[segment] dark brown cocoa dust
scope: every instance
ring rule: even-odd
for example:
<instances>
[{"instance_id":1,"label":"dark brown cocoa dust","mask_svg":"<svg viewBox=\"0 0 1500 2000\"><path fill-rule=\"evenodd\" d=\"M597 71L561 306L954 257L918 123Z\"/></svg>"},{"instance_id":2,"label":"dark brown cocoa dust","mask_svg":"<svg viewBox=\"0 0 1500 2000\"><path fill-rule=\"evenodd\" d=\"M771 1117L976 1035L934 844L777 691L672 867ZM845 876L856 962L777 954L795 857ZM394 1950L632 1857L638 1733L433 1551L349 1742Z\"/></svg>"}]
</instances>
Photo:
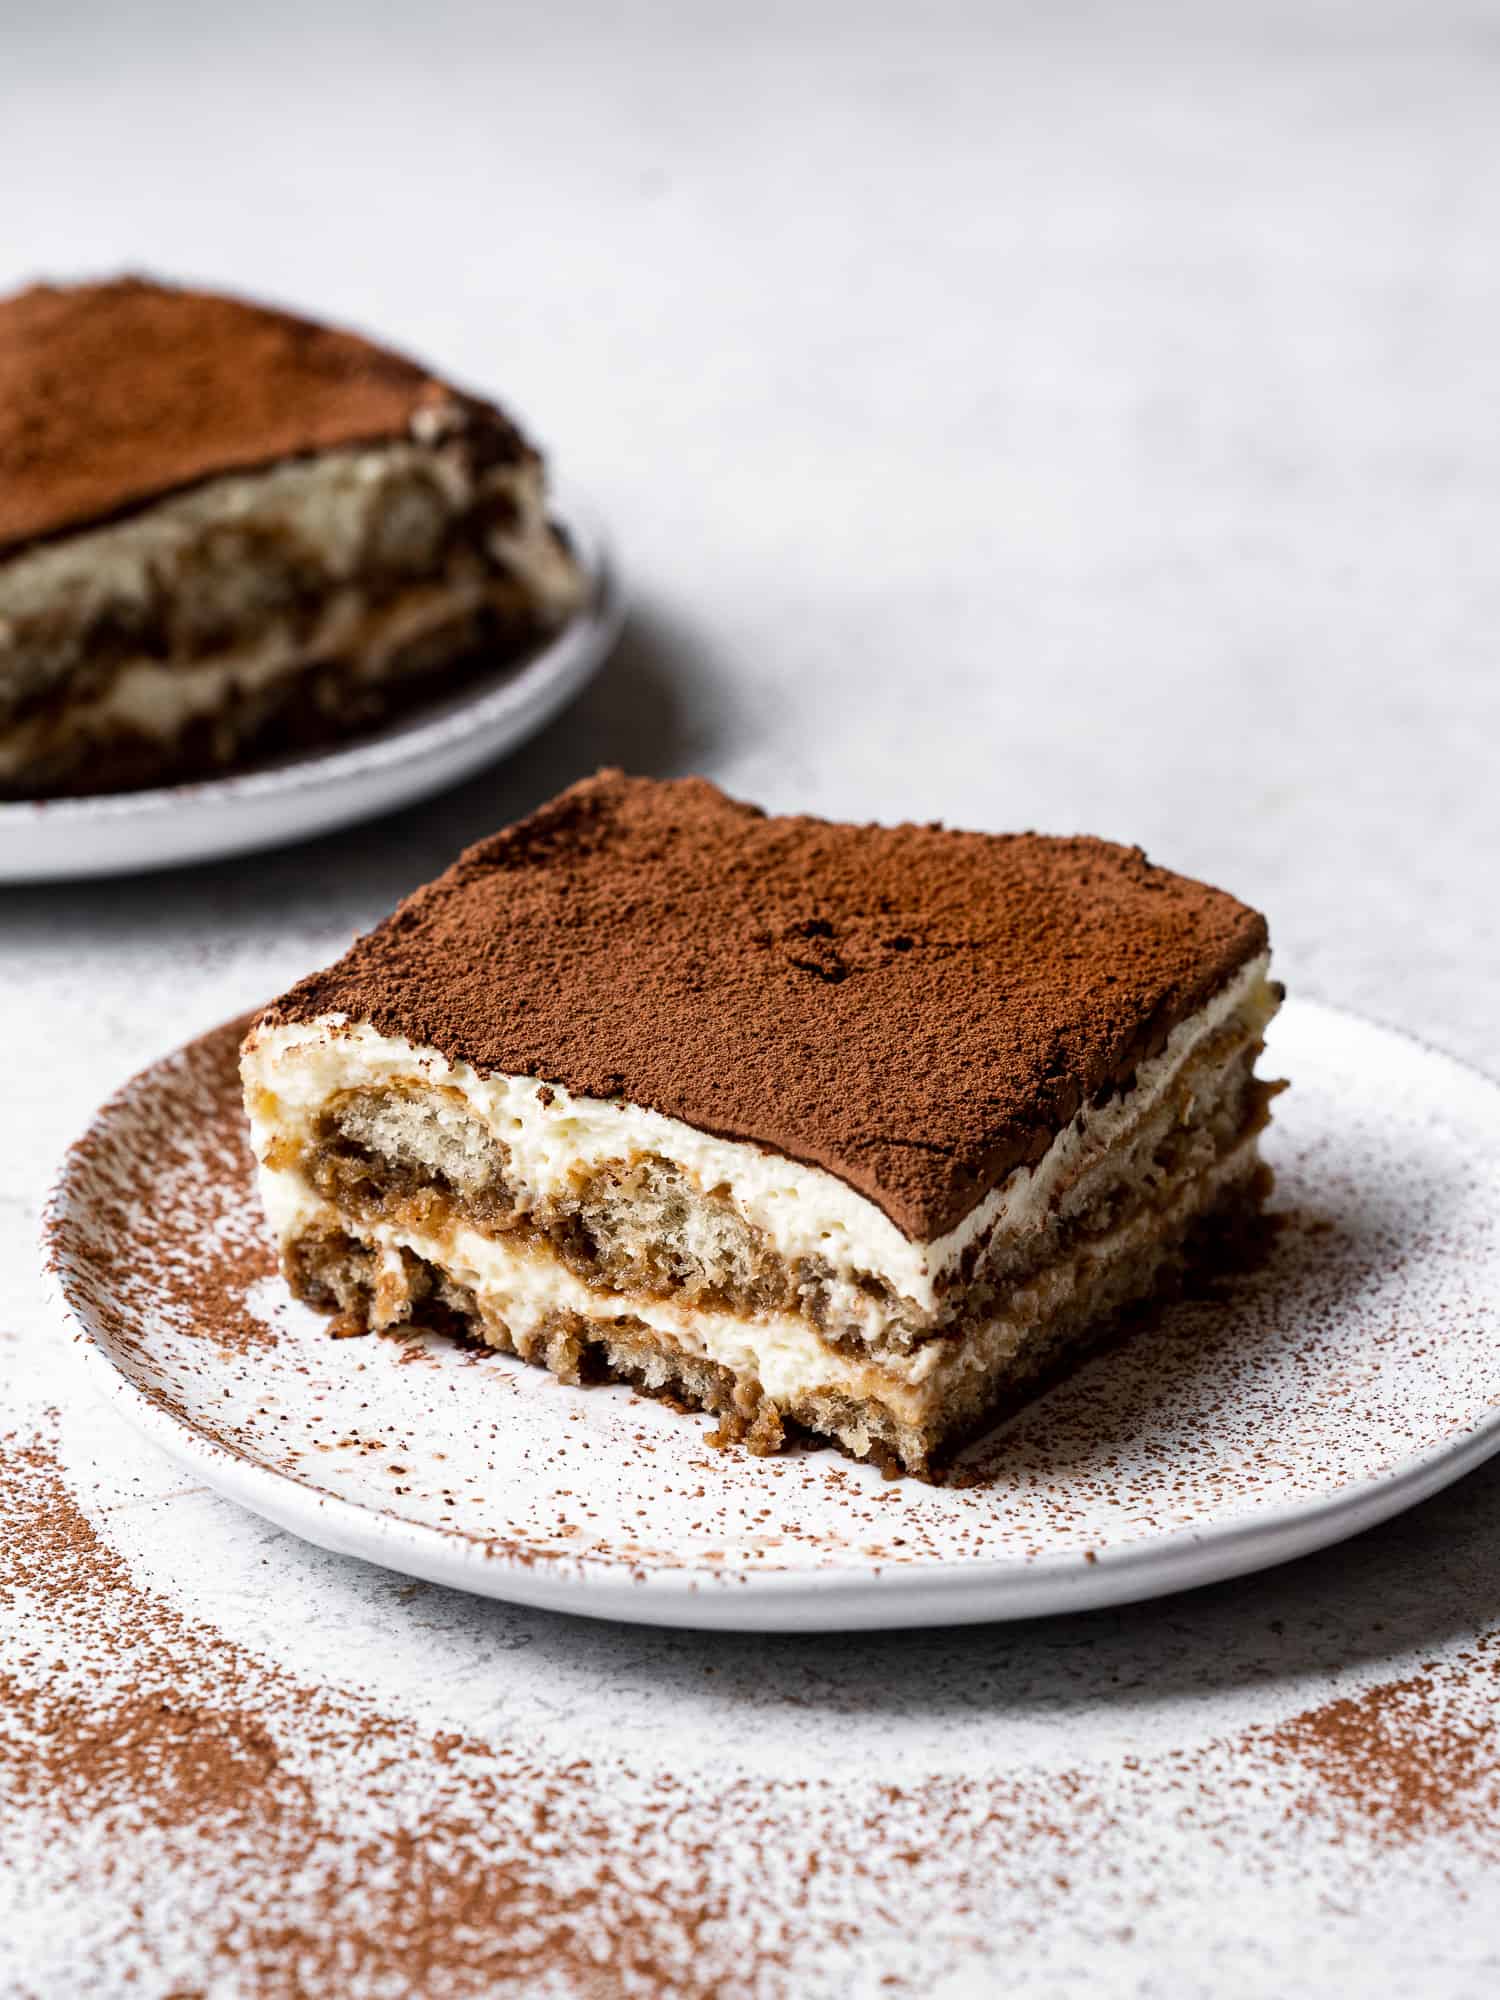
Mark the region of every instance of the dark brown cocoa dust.
<instances>
[{"instance_id":1,"label":"dark brown cocoa dust","mask_svg":"<svg viewBox=\"0 0 1500 2000\"><path fill-rule=\"evenodd\" d=\"M1475 1648L1474 1664L1495 1681L1490 1713L1454 1712L1452 1668L1433 1663L1416 1673L1325 1704L1260 1735L1259 1745L1309 1773L1315 1783L1297 1809L1346 1819L1387 1842L1401 1843L1434 1833L1462 1834L1482 1823L1494 1827L1500 1811L1500 1751L1493 1720L1494 1702L1500 1702L1500 1634L1493 1634Z\"/></svg>"},{"instance_id":2,"label":"dark brown cocoa dust","mask_svg":"<svg viewBox=\"0 0 1500 2000\"><path fill-rule=\"evenodd\" d=\"M435 412L487 463L517 461L531 449L496 408L450 388L418 364L353 334L241 300L129 277L68 286L38 285L0 301L0 558L33 542L103 522L209 478L331 449L405 438L419 412Z\"/></svg>"},{"instance_id":3,"label":"dark brown cocoa dust","mask_svg":"<svg viewBox=\"0 0 1500 2000\"><path fill-rule=\"evenodd\" d=\"M165 1100L149 1093L137 1103L139 1156L160 1199L142 1199L133 1175L122 1181L111 1149L90 1132L76 1144L75 1156L94 1176L88 1219L71 1216L59 1223L49 1261L54 1269L66 1261L113 1342L133 1346L137 1323L129 1309L151 1298L152 1312L240 1352L268 1346L275 1334L251 1306L252 1289L277 1271L276 1253L258 1206L243 1199L255 1165L238 1088L236 1054L248 1022L247 1017L221 1026L175 1057L177 1095ZM193 1238L214 1243L213 1258L193 1257L185 1248Z\"/></svg>"},{"instance_id":4,"label":"dark brown cocoa dust","mask_svg":"<svg viewBox=\"0 0 1500 2000\"><path fill-rule=\"evenodd\" d=\"M79 1509L58 1470L47 1426L0 1442L0 1609L23 1647L0 1688L0 1813L12 1854L24 1833L50 1894L76 1912L75 1990L234 1991L293 1999L339 1991L462 1997L503 1991L697 1996L795 1994L827 1953L856 1950L874 1923L887 1990L920 1992L941 1955L994 1949L1068 1907L1074 1881L1166 1795L1183 1834L1233 1845L1248 1795L1282 1799L1286 1825L1379 1853L1440 1833L1491 1856L1500 1842L1500 1747L1453 1698L1476 1673L1500 1673L1500 1637L1481 1640L1459 1666L1434 1665L1233 1740L1108 1771L878 1785L864 1776L782 1782L706 1773L647 1777L424 1728L384 1714L357 1691L314 1687L182 1614L133 1575ZM906 1951L903 1911L942 1941Z\"/></svg>"},{"instance_id":5,"label":"dark brown cocoa dust","mask_svg":"<svg viewBox=\"0 0 1500 2000\"><path fill-rule=\"evenodd\" d=\"M643 1836L664 1843L675 1808L670 1785L631 1830L612 1826L583 1761L552 1768L456 1735L430 1734L382 1715L357 1696L307 1686L177 1613L137 1584L71 1500L45 1442L8 1439L0 1451L0 1496L9 1532L0 1546L0 1608L40 1600L54 1644L70 1639L83 1669L10 1677L1 1685L0 1770L6 1813L30 1808L57 1852L80 1831L106 1852L126 1908L143 1879L177 1878L184 1908L202 1899L187 1952L204 1984L233 1973L238 1991L305 1996L365 1987L464 1996L561 1979L565 1990L700 1994L748 1990L709 1940L724 1903L699 1854L685 1853L679 1881L651 1881L639 1847Z\"/></svg>"},{"instance_id":6,"label":"dark brown cocoa dust","mask_svg":"<svg viewBox=\"0 0 1500 2000\"><path fill-rule=\"evenodd\" d=\"M767 815L698 778L664 783L605 771L471 850L330 968L298 984L266 1017L295 1022L338 1011L490 1073L525 1073L597 1098L622 1097L728 1138L751 1141L836 1174L879 1205L913 1239L942 1234L1021 1161L1036 1158L1084 1104L1128 1082L1138 1064L1267 942L1264 919L1229 895L1151 864L1141 851L1096 839L964 833L933 826L858 826Z\"/></svg>"}]
</instances>

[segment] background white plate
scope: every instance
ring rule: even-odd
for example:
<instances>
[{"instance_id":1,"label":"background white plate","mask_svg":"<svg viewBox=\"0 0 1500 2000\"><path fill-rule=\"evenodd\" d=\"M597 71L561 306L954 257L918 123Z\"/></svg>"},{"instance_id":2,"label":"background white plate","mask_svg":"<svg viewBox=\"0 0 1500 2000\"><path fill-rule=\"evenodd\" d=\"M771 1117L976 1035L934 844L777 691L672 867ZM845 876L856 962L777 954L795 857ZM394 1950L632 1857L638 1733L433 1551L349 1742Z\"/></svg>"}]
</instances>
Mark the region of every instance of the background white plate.
<instances>
[{"instance_id":1,"label":"background white plate","mask_svg":"<svg viewBox=\"0 0 1500 2000\"><path fill-rule=\"evenodd\" d=\"M1269 1138L1281 1225L1262 1264L1187 1302L1044 1398L970 1455L977 1484L935 1490L818 1449L762 1460L706 1446L708 1424L614 1388L571 1390L544 1373L436 1338L332 1340L272 1273L241 1130L231 1024L143 1072L109 1102L67 1158L48 1209L49 1265L95 1378L134 1422L210 1485L311 1541L424 1578L499 1597L648 1623L805 1630L951 1623L1022 1616L1141 1598L1266 1566L1354 1533L1427 1496L1500 1447L1500 1088L1387 1029L1308 1003L1290 1003L1273 1030L1272 1063L1293 1079Z\"/></svg>"},{"instance_id":2,"label":"background white plate","mask_svg":"<svg viewBox=\"0 0 1500 2000\"><path fill-rule=\"evenodd\" d=\"M594 586L589 602L568 626L524 663L505 667L346 746L267 762L244 772L198 783L92 797L0 804L0 883L122 874L226 856L292 842L392 810L457 783L541 729L581 690L611 649L624 619L624 595L606 537L587 509L566 493L554 508Z\"/></svg>"}]
</instances>

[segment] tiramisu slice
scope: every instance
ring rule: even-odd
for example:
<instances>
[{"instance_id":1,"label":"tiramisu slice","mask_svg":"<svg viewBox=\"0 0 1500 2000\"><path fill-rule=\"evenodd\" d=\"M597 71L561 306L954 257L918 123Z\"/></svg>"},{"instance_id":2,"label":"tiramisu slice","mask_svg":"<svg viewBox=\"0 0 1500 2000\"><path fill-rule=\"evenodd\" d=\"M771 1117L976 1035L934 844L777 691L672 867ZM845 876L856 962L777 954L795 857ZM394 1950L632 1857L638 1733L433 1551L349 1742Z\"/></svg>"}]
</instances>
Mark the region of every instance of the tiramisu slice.
<instances>
[{"instance_id":1,"label":"tiramisu slice","mask_svg":"<svg viewBox=\"0 0 1500 2000\"><path fill-rule=\"evenodd\" d=\"M1253 1210L1268 1184L1256 1152L1270 1090L1253 1072L1275 1006L1264 919L1232 898L1105 841L770 818L699 780L659 784L605 772L472 849L328 970L305 980L262 1016L244 1043L243 1078L266 1204L293 1290L353 1332L445 1321L574 1380L619 1377L725 1415L729 1432L769 1450L793 1424L921 1475L1090 1346L1179 1263L1197 1223Z\"/></svg>"},{"instance_id":2,"label":"tiramisu slice","mask_svg":"<svg viewBox=\"0 0 1500 2000\"><path fill-rule=\"evenodd\" d=\"M499 409L445 385L415 363L348 333L230 298L130 279L69 287L37 286L0 302L0 798L104 791L204 775L257 753L347 734L485 664L510 657L565 621L586 594L582 575L546 514L541 459Z\"/></svg>"}]
</instances>

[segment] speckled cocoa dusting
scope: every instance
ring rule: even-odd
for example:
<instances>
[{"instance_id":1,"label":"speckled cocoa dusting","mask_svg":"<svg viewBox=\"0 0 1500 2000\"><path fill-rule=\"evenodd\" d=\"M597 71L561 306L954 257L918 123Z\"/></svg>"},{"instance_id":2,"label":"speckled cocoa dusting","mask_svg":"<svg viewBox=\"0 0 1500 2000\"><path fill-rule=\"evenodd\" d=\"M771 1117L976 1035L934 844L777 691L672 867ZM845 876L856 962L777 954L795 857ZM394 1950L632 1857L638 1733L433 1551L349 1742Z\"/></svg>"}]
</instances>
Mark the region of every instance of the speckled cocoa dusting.
<instances>
[{"instance_id":1,"label":"speckled cocoa dusting","mask_svg":"<svg viewBox=\"0 0 1500 2000\"><path fill-rule=\"evenodd\" d=\"M300 983L263 1018L288 1023L338 1011L489 1073L534 1075L586 1095L624 1099L833 1172L875 1202L913 1239L941 1235L1019 1163L1038 1156L1083 1104L1126 1083L1139 1063L1267 942L1264 918L1226 894L1151 864L1141 851L1092 838L966 833L931 825L863 826L767 815L698 778L664 783L604 771L469 851L330 968Z\"/></svg>"}]
</instances>

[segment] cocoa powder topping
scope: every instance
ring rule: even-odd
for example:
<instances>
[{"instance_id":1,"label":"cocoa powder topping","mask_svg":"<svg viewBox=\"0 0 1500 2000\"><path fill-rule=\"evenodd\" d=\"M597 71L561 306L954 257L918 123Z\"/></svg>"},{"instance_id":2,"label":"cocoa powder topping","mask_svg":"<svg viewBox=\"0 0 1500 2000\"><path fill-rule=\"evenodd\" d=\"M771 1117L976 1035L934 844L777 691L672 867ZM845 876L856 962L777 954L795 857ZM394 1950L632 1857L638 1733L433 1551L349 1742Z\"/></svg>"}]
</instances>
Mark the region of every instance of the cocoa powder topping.
<instances>
[{"instance_id":1,"label":"cocoa powder topping","mask_svg":"<svg viewBox=\"0 0 1500 2000\"><path fill-rule=\"evenodd\" d=\"M828 1170L874 1201L914 1240L948 1230L1008 1171L1039 1154L1085 1103L1118 1086L1267 941L1264 919L1228 895L1150 864L1142 852L1093 838L963 833L933 825L861 826L766 815L700 779L660 783L605 771L468 851L329 969L301 982L262 1018L287 1023L338 1011L487 1073L530 1074L581 1094L626 1100Z\"/></svg>"},{"instance_id":2,"label":"cocoa powder topping","mask_svg":"<svg viewBox=\"0 0 1500 2000\"><path fill-rule=\"evenodd\" d=\"M71 286L37 285L0 301L0 557L39 540L103 522L214 476L266 467L284 458L407 437L417 416L468 434L488 463L519 460L530 448L501 412L442 383L417 363L345 331L245 301L130 277Z\"/></svg>"}]
</instances>

